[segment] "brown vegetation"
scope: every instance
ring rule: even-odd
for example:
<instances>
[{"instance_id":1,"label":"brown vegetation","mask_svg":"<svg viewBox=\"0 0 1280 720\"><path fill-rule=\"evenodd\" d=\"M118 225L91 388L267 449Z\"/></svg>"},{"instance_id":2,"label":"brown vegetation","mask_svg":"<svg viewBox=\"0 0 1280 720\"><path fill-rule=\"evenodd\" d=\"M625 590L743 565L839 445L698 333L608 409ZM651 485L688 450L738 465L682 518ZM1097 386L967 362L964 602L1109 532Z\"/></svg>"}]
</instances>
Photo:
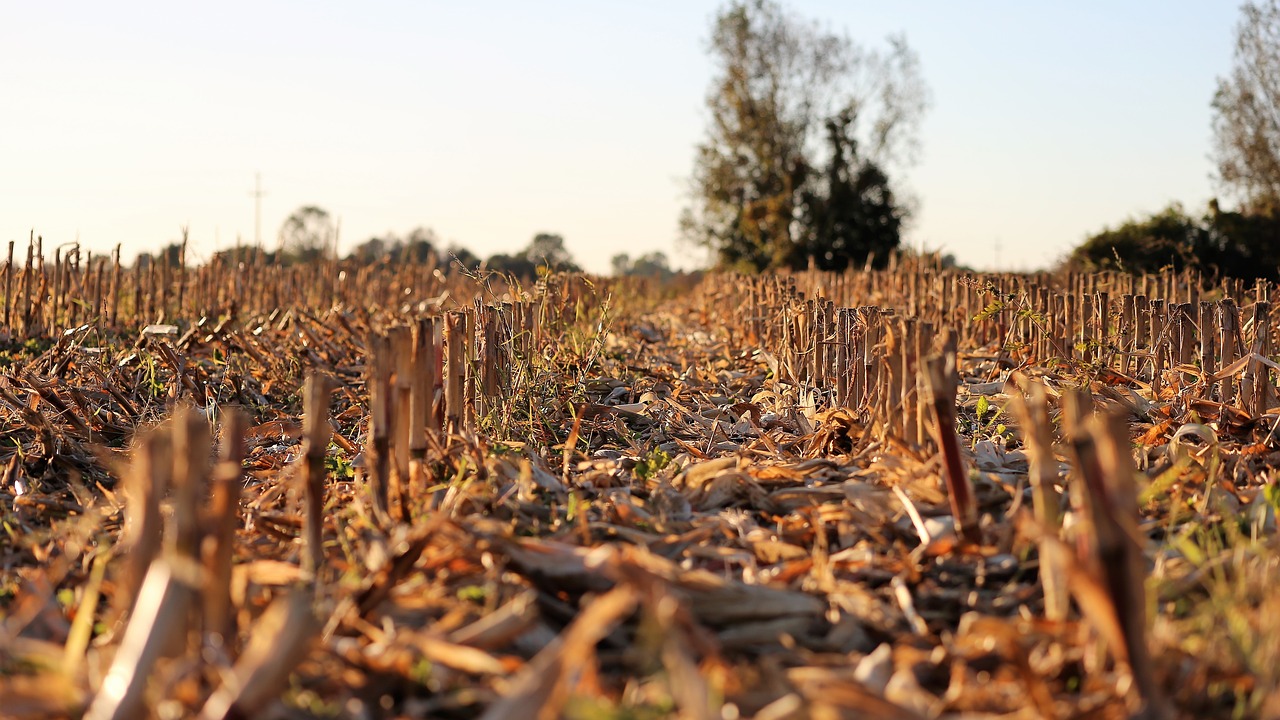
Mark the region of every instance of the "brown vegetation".
<instances>
[{"instance_id":1,"label":"brown vegetation","mask_svg":"<svg viewBox=\"0 0 1280 720\"><path fill-rule=\"evenodd\" d=\"M929 717L984 713L1032 717L1214 716L1280 714L1280 606L1276 603L1275 467L1280 460L1270 284L1207 286L1198 275L970 275L910 257L873 272L616 280L552 274L533 286L411 265L169 263L126 269L113 259L58 252L50 263L34 248L6 266L0 421L0 705L6 715L116 717Z\"/></svg>"}]
</instances>

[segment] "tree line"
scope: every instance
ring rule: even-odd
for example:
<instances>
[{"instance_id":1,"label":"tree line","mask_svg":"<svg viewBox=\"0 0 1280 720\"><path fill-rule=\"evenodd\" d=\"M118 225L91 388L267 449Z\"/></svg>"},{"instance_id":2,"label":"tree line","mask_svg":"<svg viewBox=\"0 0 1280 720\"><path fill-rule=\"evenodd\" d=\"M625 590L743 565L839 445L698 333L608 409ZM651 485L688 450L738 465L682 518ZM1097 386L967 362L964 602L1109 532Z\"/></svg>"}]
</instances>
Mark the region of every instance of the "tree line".
<instances>
[{"instance_id":1,"label":"tree line","mask_svg":"<svg viewBox=\"0 0 1280 720\"><path fill-rule=\"evenodd\" d=\"M402 236L392 233L373 236L357 245L344 258L360 264L389 263L436 263L444 267L470 272L480 270L497 272L523 278L533 278L546 271L577 272L582 269L566 246L561 234L538 232L526 246L516 252L492 254L484 260L467 248L455 242L445 244L431 228L417 227ZM266 254L269 261L291 263L339 257L336 224L325 209L310 205L298 208L284 221L279 232L277 251ZM669 261L663 252L651 252L633 260L626 254L616 255L612 261L613 273L619 275L671 275Z\"/></svg>"},{"instance_id":2,"label":"tree line","mask_svg":"<svg viewBox=\"0 0 1280 720\"><path fill-rule=\"evenodd\" d=\"M559 234L544 232L537 233L525 247L513 253L496 253L483 260L469 249L457 243L445 244L431 228L418 227L401 236L391 233L371 237L354 247L346 256L347 260L363 264L386 263L423 263L432 262L466 271L487 270L528 278L536 277L540 269L572 272L581 270ZM283 262L304 262L327 257L338 257L336 226L328 212L315 206L303 206L288 217L280 228L277 260Z\"/></svg>"},{"instance_id":3,"label":"tree line","mask_svg":"<svg viewBox=\"0 0 1280 720\"><path fill-rule=\"evenodd\" d=\"M319 206L307 205L296 209L281 225L275 250L244 246L218 251L214 256L230 263L257 262L291 264L341 258L346 261L364 265L387 263L437 264L446 270L496 272L530 280L547 271L577 272L582 270L558 233L538 232L525 247L512 253L495 253L484 259L457 242L444 243L433 229L418 226L405 234L387 233L373 236L357 245L344 255L337 250L338 229L330 214ZM614 275L666 277L675 274L665 253L656 250L634 258L624 253L612 257L611 268ZM141 253L135 262L144 267L155 261L175 267L186 262L186 240L168 244L157 253Z\"/></svg>"},{"instance_id":4,"label":"tree line","mask_svg":"<svg viewBox=\"0 0 1280 720\"><path fill-rule=\"evenodd\" d=\"M697 149L679 232L689 244L711 250L719 267L751 272L812 266L830 270L883 264L898 247L912 204L891 177L913 164L918 146L918 128L929 100L917 57L902 37L890 37L882 50L867 47L795 14L773 0L734 0L723 7L713 20L708 51L717 70L706 99L710 119L706 135ZM403 237L374 237L357 246L349 257L363 262L425 259L432 254L469 268L481 267L530 277L539 267L577 269L560 236L541 232L520 252L495 254L483 261L456 244L444 249L432 231L419 229ZM327 213L316 207L301 207L280 229L282 258L301 261L322 256L337 238ZM622 253L611 260L614 274L664 276L672 273L667 255L655 251L635 258Z\"/></svg>"},{"instance_id":5,"label":"tree line","mask_svg":"<svg viewBox=\"0 0 1280 720\"><path fill-rule=\"evenodd\" d=\"M1237 204L1234 210L1223 209L1218 198L1209 201L1206 211L1195 216L1176 203L1143 217L1135 218L1092 235L1067 258L1066 265L1084 269L1120 269L1138 273L1194 267L1213 275L1280 280L1280 7L1275 0L1244 3L1237 26L1232 68L1228 77L1220 78L1212 103L1213 158L1216 165L1215 181L1224 198Z\"/></svg>"},{"instance_id":6,"label":"tree line","mask_svg":"<svg viewBox=\"0 0 1280 720\"><path fill-rule=\"evenodd\" d=\"M680 220L683 238L713 251L720 266L748 272L811 266L834 270L868 263L879 265L899 246L902 227L911 211L890 176L912 164L918 145L918 129L929 99L916 56L902 37L890 37L885 49L872 49L791 12L773 0L734 0L715 16L708 49L716 69L706 100L709 122L705 137L697 147L689 191L690 201Z\"/></svg>"},{"instance_id":7,"label":"tree line","mask_svg":"<svg viewBox=\"0 0 1280 720\"><path fill-rule=\"evenodd\" d=\"M717 69L707 94L708 129L696 152L682 229L685 238L712 250L720 267L749 271L814 266L825 269L881 265L897 249L915 202L901 191L901 176L916 158L919 123L930 102L916 56L902 37L890 37L884 49L869 48L797 15L773 0L732 0L714 17L708 50ZM1195 266L1212 275L1280 279L1280 6L1276 0L1260 0L1241 7L1231 72L1220 80L1211 102L1215 180L1223 199L1211 199L1205 212L1193 215L1176 204L1091 235L1065 259L1064 267L1149 272Z\"/></svg>"},{"instance_id":8,"label":"tree line","mask_svg":"<svg viewBox=\"0 0 1280 720\"><path fill-rule=\"evenodd\" d=\"M776 0L729 0L712 19L707 49L715 70L706 95L707 127L695 153L679 230L686 243L709 250L719 268L750 272L811 267L832 270L883 265L899 247L917 201L904 189L903 178L918 157L920 124L931 100L917 56L903 37L889 37L882 47L869 47L789 10ZM1231 73L1220 80L1212 102L1216 181L1229 210L1214 198L1205 212L1193 215L1177 204L1091 235L1063 261L1064 267L1152 272L1193 266L1212 274L1280 278L1280 7L1277 0L1262 0L1242 6ZM346 256L357 262L420 262L430 259L467 269L483 268L529 277L542 268L569 270L579 267L559 234L540 232L522 250L481 258L456 243L444 245L430 229L418 228L401 237L391 234L366 239ZM285 262L337 256L337 227L327 212L312 205L296 210L281 227L274 258ZM613 258L614 273L661 276L672 272L665 254L651 253L634 258L624 254Z\"/></svg>"}]
</instances>

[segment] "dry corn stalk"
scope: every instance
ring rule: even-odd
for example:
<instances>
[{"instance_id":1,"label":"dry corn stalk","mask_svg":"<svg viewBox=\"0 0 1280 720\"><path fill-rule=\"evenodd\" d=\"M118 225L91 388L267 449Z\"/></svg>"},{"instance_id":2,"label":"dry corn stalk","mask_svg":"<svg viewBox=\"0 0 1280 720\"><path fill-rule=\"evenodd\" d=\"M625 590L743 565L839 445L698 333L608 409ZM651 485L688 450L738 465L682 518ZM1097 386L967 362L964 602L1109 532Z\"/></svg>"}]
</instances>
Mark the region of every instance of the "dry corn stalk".
<instances>
[{"instance_id":1,"label":"dry corn stalk","mask_svg":"<svg viewBox=\"0 0 1280 720\"><path fill-rule=\"evenodd\" d=\"M325 456L332 430L328 418L329 411L330 381L323 375L312 374L307 379L304 387L305 399L304 419L303 468L304 489L306 500L306 535L304 567L316 575L323 566L325 557L323 547L324 503L326 484Z\"/></svg>"},{"instance_id":2,"label":"dry corn stalk","mask_svg":"<svg viewBox=\"0 0 1280 720\"><path fill-rule=\"evenodd\" d=\"M979 526L978 509L972 486L964 467L955 428L955 372L954 357L934 356L926 361L927 380L935 422L935 431L938 444L943 456L944 479L958 535L970 543L977 545L982 543L982 534Z\"/></svg>"},{"instance_id":3,"label":"dry corn stalk","mask_svg":"<svg viewBox=\"0 0 1280 720\"><path fill-rule=\"evenodd\" d=\"M1043 384L1031 381L1022 376L1019 383L1022 393L1013 404L1029 456L1029 479L1031 484L1034 517L1045 533L1056 536L1060 529L1059 496L1055 488L1058 477L1058 462L1053 449L1051 426L1047 398ZM1059 622L1066 619L1069 607L1065 568L1056 543L1041 542L1039 547L1040 561L1039 573L1045 600L1045 614L1048 619Z\"/></svg>"},{"instance_id":4,"label":"dry corn stalk","mask_svg":"<svg viewBox=\"0 0 1280 720\"><path fill-rule=\"evenodd\" d=\"M273 603L252 630L247 647L223 685L209 697L200 712L201 720L223 720L252 717L277 697L287 686L287 679L318 637L319 624L313 613L311 593L301 589L296 589Z\"/></svg>"}]
</instances>

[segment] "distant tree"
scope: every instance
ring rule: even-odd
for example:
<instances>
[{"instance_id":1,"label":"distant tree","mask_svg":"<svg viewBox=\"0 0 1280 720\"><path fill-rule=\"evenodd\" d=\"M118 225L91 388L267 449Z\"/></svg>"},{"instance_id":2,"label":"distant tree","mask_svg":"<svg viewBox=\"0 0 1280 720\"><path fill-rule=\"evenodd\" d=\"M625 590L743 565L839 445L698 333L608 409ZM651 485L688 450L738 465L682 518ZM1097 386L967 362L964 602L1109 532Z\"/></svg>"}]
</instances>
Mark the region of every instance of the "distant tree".
<instances>
[{"instance_id":1,"label":"distant tree","mask_svg":"<svg viewBox=\"0 0 1280 720\"><path fill-rule=\"evenodd\" d=\"M315 206L303 206L293 212L283 223L279 232L279 248L283 255L291 261L306 262L317 260L326 256L336 239L336 226L327 211Z\"/></svg>"},{"instance_id":2,"label":"distant tree","mask_svg":"<svg viewBox=\"0 0 1280 720\"><path fill-rule=\"evenodd\" d=\"M484 263L484 267L489 270L522 278L533 278L536 274L538 265L526 257L523 252L512 255L503 253L490 256Z\"/></svg>"},{"instance_id":3,"label":"distant tree","mask_svg":"<svg viewBox=\"0 0 1280 720\"><path fill-rule=\"evenodd\" d=\"M667 256L662 251L653 251L640 256L633 261L628 254L623 253L615 256L610 260L614 276L668 277L672 274Z\"/></svg>"},{"instance_id":4,"label":"distant tree","mask_svg":"<svg viewBox=\"0 0 1280 720\"><path fill-rule=\"evenodd\" d=\"M826 122L829 151L825 172L814 178L802 191L801 226L798 233L797 255L789 264L798 265L811 257L818 268L826 270L844 270L852 263L863 263L868 256L873 256L876 265L882 265L900 243L900 230L905 210L897 205L887 177L877 164L859 158L857 141L853 136L854 110L848 108Z\"/></svg>"},{"instance_id":5,"label":"distant tree","mask_svg":"<svg viewBox=\"0 0 1280 720\"><path fill-rule=\"evenodd\" d=\"M552 270L574 272L581 270L575 262L571 254L564 245L563 237L557 234L544 233L537 233L530 243L521 253L524 258L532 262L539 267L546 267Z\"/></svg>"},{"instance_id":6,"label":"distant tree","mask_svg":"<svg viewBox=\"0 0 1280 720\"><path fill-rule=\"evenodd\" d=\"M1203 221L1206 227L1206 233L1201 253L1203 266L1219 274L1248 279L1280 280L1280 213L1247 213L1222 211L1215 201L1210 203L1209 212Z\"/></svg>"},{"instance_id":7,"label":"distant tree","mask_svg":"<svg viewBox=\"0 0 1280 720\"><path fill-rule=\"evenodd\" d=\"M1115 228L1106 228L1089 238L1073 251L1069 259L1076 266L1087 271L1116 270L1134 273L1152 273L1167 269L1179 270L1196 263L1197 249L1203 245L1205 230L1197 219L1187 215L1180 204L1174 203L1163 210L1141 219L1131 219Z\"/></svg>"},{"instance_id":8,"label":"distant tree","mask_svg":"<svg viewBox=\"0 0 1280 720\"><path fill-rule=\"evenodd\" d=\"M363 264L373 264L383 259L386 255L389 247L396 241L378 236L374 236L354 247L347 258Z\"/></svg>"},{"instance_id":9,"label":"distant tree","mask_svg":"<svg viewBox=\"0 0 1280 720\"><path fill-rule=\"evenodd\" d=\"M1237 26L1233 68L1228 78L1220 78L1213 101L1215 146L1214 153L1218 166L1218 178L1224 189L1243 203L1246 213L1280 213L1280 4L1273 0L1246 2L1241 9L1242 17Z\"/></svg>"},{"instance_id":10,"label":"distant tree","mask_svg":"<svg viewBox=\"0 0 1280 720\"><path fill-rule=\"evenodd\" d=\"M397 260L415 263L425 263L436 258L436 247L440 240L431 228L417 227L411 231L404 240L398 254Z\"/></svg>"},{"instance_id":11,"label":"distant tree","mask_svg":"<svg viewBox=\"0 0 1280 720\"><path fill-rule=\"evenodd\" d=\"M551 271L578 272L580 269L565 246L561 235L543 232L536 235L526 247L514 255L502 253L491 256L484 264L487 269L508 274L527 279L535 277L540 269L544 268Z\"/></svg>"},{"instance_id":12,"label":"distant tree","mask_svg":"<svg viewBox=\"0 0 1280 720\"><path fill-rule=\"evenodd\" d=\"M443 254L443 259L450 269L455 269L459 266L466 271L473 271L479 268L482 264L482 260L467 248L455 242L448 246Z\"/></svg>"},{"instance_id":13,"label":"distant tree","mask_svg":"<svg viewBox=\"0 0 1280 720\"><path fill-rule=\"evenodd\" d=\"M171 267L178 267L183 265L185 252L184 242L171 242L162 249L157 259L161 262Z\"/></svg>"},{"instance_id":14,"label":"distant tree","mask_svg":"<svg viewBox=\"0 0 1280 720\"><path fill-rule=\"evenodd\" d=\"M236 246L236 247L214 252L214 258L222 262L225 266L234 267L242 263L254 263L260 260L267 264L275 263L275 253L266 252L257 247L249 246Z\"/></svg>"},{"instance_id":15,"label":"distant tree","mask_svg":"<svg viewBox=\"0 0 1280 720\"><path fill-rule=\"evenodd\" d=\"M856 248L881 243L832 236L835 227L862 230L869 226L848 218L866 211L845 209L842 204L860 197L856 190L840 197L841 186L856 187L858 181L887 188L886 167L910 162L914 154L918 126L928 100L915 55L902 39L891 39L887 54L868 50L789 13L773 0L733 0L716 16L709 48L718 71L707 98L710 120L706 139L698 146L691 186L691 203L680 218L684 237L717 252L720 264L748 270L807 265L809 251L831 254L837 264L861 258ZM841 137L827 162L819 151L824 128L831 137L833 121ZM829 222L831 230L809 227L808 222ZM896 208L890 215L900 219L904 213ZM846 258L841 242L853 253ZM882 198L892 205L891 193Z\"/></svg>"},{"instance_id":16,"label":"distant tree","mask_svg":"<svg viewBox=\"0 0 1280 720\"><path fill-rule=\"evenodd\" d=\"M1153 273L1168 269L1178 271L1192 266L1208 274L1252 279L1280 277L1280 222L1274 216L1221 211L1215 200L1203 217L1197 218L1187 214L1177 202L1145 218L1132 219L1113 229L1108 228L1089 238L1072 252L1067 262L1070 266L1087 271L1116 270L1134 273Z\"/></svg>"},{"instance_id":17,"label":"distant tree","mask_svg":"<svg viewBox=\"0 0 1280 720\"><path fill-rule=\"evenodd\" d=\"M364 264L371 264L385 259L394 263L415 263L419 264L439 261L437 250L439 239L435 232L429 228L419 227L413 230L403 239L391 232L383 236L374 236L354 248L347 258Z\"/></svg>"},{"instance_id":18,"label":"distant tree","mask_svg":"<svg viewBox=\"0 0 1280 720\"><path fill-rule=\"evenodd\" d=\"M171 242L155 253L145 252L136 255L135 266L145 270L149 269L152 263L159 263L173 268L182 265L183 247L182 243Z\"/></svg>"}]
</instances>

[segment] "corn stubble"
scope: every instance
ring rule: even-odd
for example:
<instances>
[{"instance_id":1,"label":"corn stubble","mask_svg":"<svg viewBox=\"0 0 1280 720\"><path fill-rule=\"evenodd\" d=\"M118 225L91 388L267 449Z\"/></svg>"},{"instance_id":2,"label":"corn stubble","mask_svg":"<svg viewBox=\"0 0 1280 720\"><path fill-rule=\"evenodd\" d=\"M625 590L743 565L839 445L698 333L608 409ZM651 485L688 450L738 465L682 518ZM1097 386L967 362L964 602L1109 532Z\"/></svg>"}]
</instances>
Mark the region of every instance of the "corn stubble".
<instances>
[{"instance_id":1,"label":"corn stubble","mask_svg":"<svg viewBox=\"0 0 1280 720\"><path fill-rule=\"evenodd\" d=\"M531 284L426 265L272 264L250 254L239 264L121 266L118 257L59 250L50 263L37 241L5 265L0 396L0 714L27 717L925 718L958 716L1149 717L1280 716L1280 610L1275 519L1280 424L1268 284L1212 283L1197 275L975 275L943 269L932 258L896 257L884 271L749 277L710 275L661 281L551 275Z\"/></svg>"}]
</instances>

